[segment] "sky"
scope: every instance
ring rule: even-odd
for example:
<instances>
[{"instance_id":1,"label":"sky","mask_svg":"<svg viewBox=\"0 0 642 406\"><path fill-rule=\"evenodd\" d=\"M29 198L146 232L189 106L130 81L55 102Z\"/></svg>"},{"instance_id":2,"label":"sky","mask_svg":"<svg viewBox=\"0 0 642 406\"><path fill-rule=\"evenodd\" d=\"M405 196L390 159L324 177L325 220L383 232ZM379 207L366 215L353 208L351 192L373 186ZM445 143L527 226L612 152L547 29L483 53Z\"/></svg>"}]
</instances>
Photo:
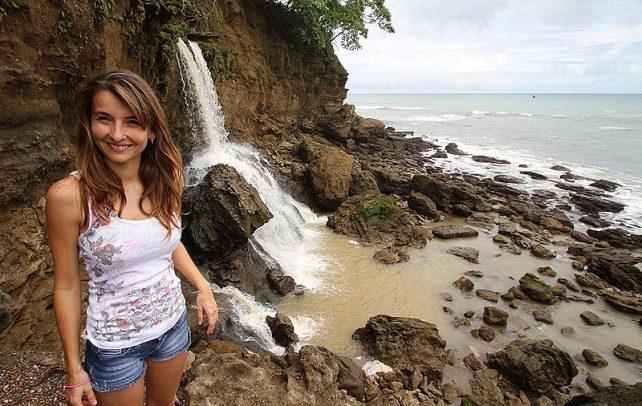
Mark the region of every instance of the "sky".
<instances>
[{"instance_id":1,"label":"sky","mask_svg":"<svg viewBox=\"0 0 642 406\"><path fill-rule=\"evenodd\" d=\"M337 41L334 48L349 74L347 87L351 93L432 93L453 92L586 93L642 93L642 0L386 0L396 33L387 33L374 26L369 26L368 38L361 41L363 48L355 51L342 49Z\"/></svg>"}]
</instances>

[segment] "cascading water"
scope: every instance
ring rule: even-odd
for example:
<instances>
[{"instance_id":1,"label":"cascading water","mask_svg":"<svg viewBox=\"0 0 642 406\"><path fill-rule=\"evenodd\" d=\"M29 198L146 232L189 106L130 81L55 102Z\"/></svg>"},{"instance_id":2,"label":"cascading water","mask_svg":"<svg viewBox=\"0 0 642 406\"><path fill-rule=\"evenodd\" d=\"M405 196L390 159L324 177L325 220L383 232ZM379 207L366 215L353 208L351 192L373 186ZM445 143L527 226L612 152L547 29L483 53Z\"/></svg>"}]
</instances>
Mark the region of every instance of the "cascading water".
<instances>
[{"instance_id":1,"label":"cascading water","mask_svg":"<svg viewBox=\"0 0 642 406\"><path fill-rule=\"evenodd\" d=\"M310 250L317 233L308 226L324 222L323 218L317 216L307 207L297 202L282 190L268 169L260 153L249 146L229 142L223 115L209 70L198 45L190 41L188 45L179 39L178 48L181 73L187 92L193 99L189 103L207 136L208 147L194 158L188 170L196 176L195 183L201 180L210 166L217 164L227 164L233 167L255 188L273 215L271 220L255 231L250 241L267 262L278 264L285 274L292 276L296 282L311 290L320 289L322 281L319 274L327 267L325 261ZM247 343L251 342L268 351L279 352L264 321L266 315L274 315L275 311L258 303L250 296L231 287L221 289L214 285L214 292L225 298L227 310L235 321L234 334L241 340ZM301 339L310 335L316 323L310 318L294 318L293 323Z\"/></svg>"}]
</instances>

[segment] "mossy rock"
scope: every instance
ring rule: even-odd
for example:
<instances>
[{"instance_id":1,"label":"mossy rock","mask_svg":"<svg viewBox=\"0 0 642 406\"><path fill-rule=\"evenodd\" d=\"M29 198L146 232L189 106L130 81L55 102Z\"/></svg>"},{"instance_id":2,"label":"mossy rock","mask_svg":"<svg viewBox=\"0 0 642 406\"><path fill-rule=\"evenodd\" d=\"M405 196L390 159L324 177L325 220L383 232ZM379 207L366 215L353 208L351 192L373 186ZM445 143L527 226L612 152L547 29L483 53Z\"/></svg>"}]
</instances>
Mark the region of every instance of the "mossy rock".
<instances>
[{"instance_id":1,"label":"mossy rock","mask_svg":"<svg viewBox=\"0 0 642 406\"><path fill-rule=\"evenodd\" d=\"M526 273L519 281L521 290L532 299L542 303L551 304L556 301L555 293L551 286L547 284L542 280L533 274L531 273Z\"/></svg>"}]
</instances>

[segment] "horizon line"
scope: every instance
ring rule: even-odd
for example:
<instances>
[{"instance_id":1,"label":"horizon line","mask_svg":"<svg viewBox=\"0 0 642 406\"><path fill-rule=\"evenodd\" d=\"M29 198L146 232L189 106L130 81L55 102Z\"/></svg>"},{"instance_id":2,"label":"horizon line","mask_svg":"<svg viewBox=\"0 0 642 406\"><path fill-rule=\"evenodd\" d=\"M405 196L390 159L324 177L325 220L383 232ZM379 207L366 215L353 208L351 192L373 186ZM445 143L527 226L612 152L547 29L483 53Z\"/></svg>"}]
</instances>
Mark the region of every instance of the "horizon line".
<instances>
[{"instance_id":1,"label":"horizon line","mask_svg":"<svg viewBox=\"0 0 642 406\"><path fill-rule=\"evenodd\" d=\"M502 94L547 95L638 95L642 96L642 93L608 92L535 92L525 92L521 91L517 92L497 92L491 91L483 92L479 91L459 92L451 92L447 91L443 92L405 92L401 91L397 92L381 91L383 92L361 91L351 91L348 89L347 93L360 94L396 94L419 95L423 95L430 94L435 95L440 94Z\"/></svg>"}]
</instances>

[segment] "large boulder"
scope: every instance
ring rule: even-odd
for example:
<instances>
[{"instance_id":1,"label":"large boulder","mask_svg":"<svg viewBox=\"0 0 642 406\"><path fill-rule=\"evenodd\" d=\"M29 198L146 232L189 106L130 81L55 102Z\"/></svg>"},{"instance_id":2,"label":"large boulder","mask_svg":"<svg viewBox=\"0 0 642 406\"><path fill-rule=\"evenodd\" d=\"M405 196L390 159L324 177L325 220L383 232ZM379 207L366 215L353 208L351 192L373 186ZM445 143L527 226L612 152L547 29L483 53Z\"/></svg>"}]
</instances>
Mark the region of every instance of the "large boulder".
<instances>
[{"instance_id":1,"label":"large boulder","mask_svg":"<svg viewBox=\"0 0 642 406\"><path fill-rule=\"evenodd\" d=\"M498 370L509 380L518 387L528 391L542 394L554 389L570 384L574 376L578 375L578 370L571 356L553 344L552 340L515 340L499 352L487 354L487 362L489 366Z\"/></svg>"},{"instance_id":2,"label":"large boulder","mask_svg":"<svg viewBox=\"0 0 642 406\"><path fill-rule=\"evenodd\" d=\"M521 290L529 297L534 300L542 303L551 304L556 301L556 297L555 292L552 287L536 276L531 273L526 273L519 281Z\"/></svg>"},{"instance_id":3,"label":"large boulder","mask_svg":"<svg viewBox=\"0 0 642 406\"><path fill-rule=\"evenodd\" d=\"M197 356L186 378L185 392L190 400L190 404L201 405L223 405L238 406L258 404L281 405L324 404L341 405L354 405L353 396L360 400L363 396L366 375L348 358L340 357L321 347L303 346L299 353L290 352L284 357L258 355L232 343L220 341L213 341L206 344L202 343L195 350Z\"/></svg>"},{"instance_id":4,"label":"large boulder","mask_svg":"<svg viewBox=\"0 0 642 406\"><path fill-rule=\"evenodd\" d=\"M438 209L447 212L453 212L456 206L462 206L472 211L486 209L480 196L483 196L483 190L473 185L468 184L464 182L454 180L442 175L433 173L415 175L411 181L411 189L430 198L436 204Z\"/></svg>"},{"instance_id":5,"label":"large boulder","mask_svg":"<svg viewBox=\"0 0 642 406\"><path fill-rule=\"evenodd\" d=\"M349 194L352 177L354 162L354 158L343 151L335 147L323 145L311 142L305 142L302 146L304 156L309 163L308 170L308 175L313 191L315 200L320 208L328 210L335 210Z\"/></svg>"},{"instance_id":6,"label":"large boulder","mask_svg":"<svg viewBox=\"0 0 642 406\"><path fill-rule=\"evenodd\" d=\"M412 191L408 198L408 206L415 211L431 220L435 220L439 219L441 215L434 202L430 198L426 196L421 193Z\"/></svg>"},{"instance_id":7,"label":"large boulder","mask_svg":"<svg viewBox=\"0 0 642 406\"><path fill-rule=\"evenodd\" d=\"M474 237L478 236L478 232L474 229L470 227L464 226L457 226L448 225L435 227L432 230L433 235L439 238L446 239Z\"/></svg>"},{"instance_id":8,"label":"large boulder","mask_svg":"<svg viewBox=\"0 0 642 406\"><path fill-rule=\"evenodd\" d=\"M587 258L587 271L593 273L609 283L623 290L629 290L638 293L642 293L642 271L635 265L641 260L631 255L630 251L618 249L613 249L597 248L590 246L571 246L568 250L569 254L581 256Z\"/></svg>"},{"instance_id":9,"label":"large boulder","mask_svg":"<svg viewBox=\"0 0 642 406\"><path fill-rule=\"evenodd\" d=\"M611 246L619 248L632 249L642 248L642 235L631 234L617 228L610 228L602 230L598 230L590 229L586 231L589 236L602 241L607 241Z\"/></svg>"},{"instance_id":10,"label":"large boulder","mask_svg":"<svg viewBox=\"0 0 642 406\"><path fill-rule=\"evenodd\" d=\"M363 141L367 140L373 137L382 137L386 135L385 124L381 121L377 119L371 118L364 118L356 115L354 122L353 120L352 133L353 137L358 140Z\"/></svg>"},{"instance_id":11,"label":"large boulder","mask_svg":"<svg viewBox=\"0 0 642 406\"><path fill-rule=\"evenodd\" d=\"M415 366L430 380L441 381L446 357L445 347L446 343L439 335L437 327L433 324L414 318L398 317L379 315L369 319L365 327L357 329L352 337L361 342L363 347L368 354L386 364L396 368L410 365Z\"/></svg>"},{"instance_id":12,"label":"large boulder","mask_svg":"<svg viewBox=\"0 0 642 406\"><path fill-rule=\"evenodd\" d=\"M196 250L209 256L221 256L232 252L244 246L254 231L271 219L272 215L261 199L256 190L231 166L220 164L212 167L204 178L201 183L186 190L184 204L189 215L185 231L189 241Z\"/></svg>"},{"instance_id":13,"label":"large boulder","mask_svg":"<svg viewBox=\"0 0 642 406\"><path fill-rule=\"evenodd\" d=\"M585 213L594 214L601 212L608 212L617 213L622 211L625 206L623 204L606 199L578 194L572 194L570 200L579 210Z\"/></svg>"},{"instance_id":14,"label":"large boulder","mask_svg":"<svg viewBox=\"0 0 642 406\"><path fill-rule=\"evenodd\" d=\"M329 217L327 225L340 233L358 238L364 243L385 246L403 246L421 248L426 245L426 231L415 224L410 215L396 205L395 201L386 195L351 196L344 201L334 214Z\"/></svg>"},{"instance_id":15,"label":"large boulder","mask_svg":"<svg viewBox=\"0 0 642 406\"><path fill-rule=\"evenodd\" d=\"M377 182L375 178L370 171L363 169L355 162L352 173L352 180L350 184L349 191L349 196L359 195L380 194L380 191L378 187Z\"/></svg>"},{"instance_id":16,"label":"large boulder","mask_svg":"<svg viewBox=\"0 0 642 406\"><path fill-rule=\"evenodd\" d=\"M324 117L318 121L318 126L320 130L331 138L342 141L345 141L349 136L356 117L354 105L344 104L338 112Z\"/></svg>"}]
</instances>

